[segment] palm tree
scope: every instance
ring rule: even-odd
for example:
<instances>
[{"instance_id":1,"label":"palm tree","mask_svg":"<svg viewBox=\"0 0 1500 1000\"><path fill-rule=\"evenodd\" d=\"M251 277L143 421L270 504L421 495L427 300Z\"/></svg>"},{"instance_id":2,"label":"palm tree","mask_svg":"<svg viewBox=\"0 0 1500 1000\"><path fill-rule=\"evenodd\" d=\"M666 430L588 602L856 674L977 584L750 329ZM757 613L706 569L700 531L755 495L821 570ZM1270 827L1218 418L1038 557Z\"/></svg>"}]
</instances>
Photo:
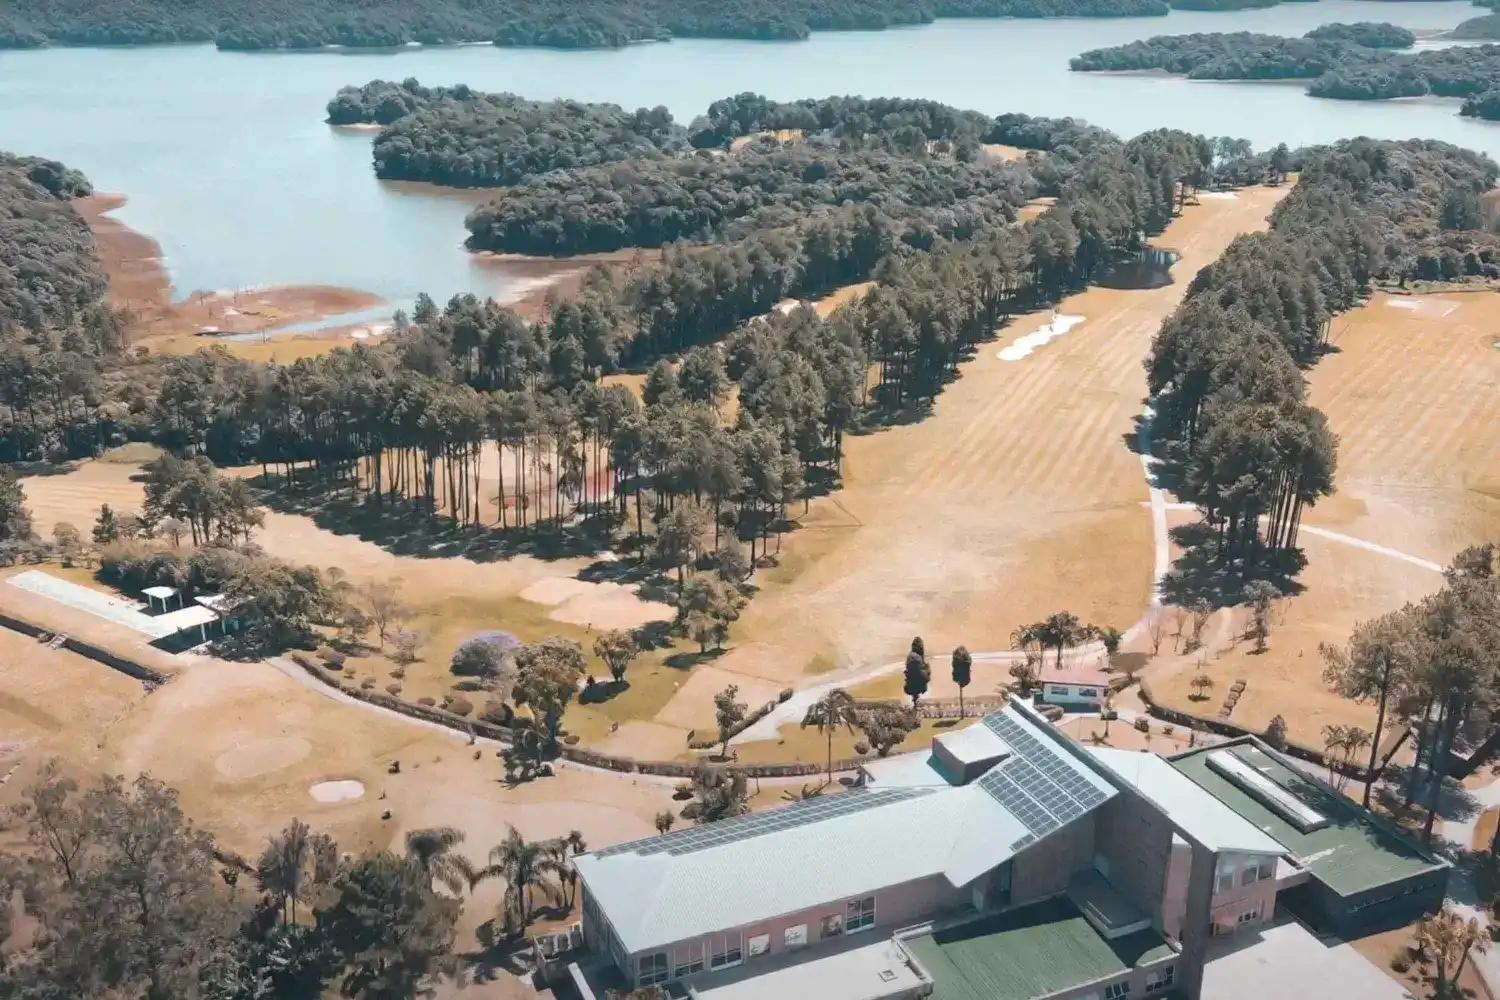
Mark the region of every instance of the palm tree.
<instances>
[{"instance_id":1,"label":"palm tree","mask_svg":"<svg viewBox=\"0 0 1500 1000\"><path fill-rule=\"evenodd\" d=\"M1048 616L1040 625L1046 640L1046 645L1054 646L1057 651L1055 665L1060 667L1061 659L1066 648L1077 645L1089 635L1089 631L1072 612L1062 611Z\"/></svg>"},{"instance_id":2,"label":"palm tree","mask_svg":"<svg viewBox=\"0 0 1500 1000\"><path fill-rule=\"evenodd\" d=\"M470 887L488 878L502 878L508 883L502 910L508 928L525 928L532 910L533 891L538 888L548 895L555 895L555 890L549 881L549 877L562 877L562 867L555 855L555 848L548 842L529 842L511 825L505 840L491 849L488 859L490 863L475 873Z\"/></svg>"},{"instance_id":3,"label":"palm tree","mask_svg":"<svg viewBox=\"0 0 1500 1000\"><path fill-rule=\"evenodd\" d=\"M801 727L815 726L827 735L827 765L828 783L832 784L832 737L835 730L841 726L852 732L858 720L858 707L853 697L843 688L834 688L809 707L801 723Z\"/></svg>"},{"instance_id":4,"label":"palm tree","mask_svg":"<svg viewBox=\"0 0 1500 1000\"><path fill-rule=\"evenodd\" d=\"M295 907L297 899L301 894L310 852L310 828L300 820L294 819L282 832L271 837L259 860L256 871L257 882L261 890L275 900L282 909L283 922L295 922Z\"/></svg>"},{"instance_id":5,"label":"palm tree","mask_svg":"<svg viewBox=\"0 0 1500 1000\"><path fill-rule=\"evenodd\" d=\"M419 866L430 882L436 881L457 895L474 880L474 866L455 848L465 840L463 832L451 827L434 827L409 831L405 837L406 857Z\"/></svg>"},{"instance_id":6,"label":"palm tree","mask_svg":"<svg viewBox=\"0 0 1500 1000\"><path fill-rule=\"evenodd\" d=\"M1435 965L1436 988L1433 996L1440 998L1449 996L1451 987L1460 977L1472 949L1483 953L1489 951L1490 941L1487 931L1481 929L1475 918L1466 919L1445 906L1442 910L1419 921L1416 927L1415 937L1418 947L1432 957Z\"/></svg>"},{"instance_id":7,"label":"palm tree","mask_svg":"<svg viewBox=\"0 0 1500 1000\"><path fill-rule=\"evenodd\" d=\"M587 845L581 833L572 829L567 835L550 842L555 858L561 867L560 878L565 882L567 889L566 905L571 910L576 899L576 890L578 875L572 859L587 852Z\"/></svg>"}]
</instances>

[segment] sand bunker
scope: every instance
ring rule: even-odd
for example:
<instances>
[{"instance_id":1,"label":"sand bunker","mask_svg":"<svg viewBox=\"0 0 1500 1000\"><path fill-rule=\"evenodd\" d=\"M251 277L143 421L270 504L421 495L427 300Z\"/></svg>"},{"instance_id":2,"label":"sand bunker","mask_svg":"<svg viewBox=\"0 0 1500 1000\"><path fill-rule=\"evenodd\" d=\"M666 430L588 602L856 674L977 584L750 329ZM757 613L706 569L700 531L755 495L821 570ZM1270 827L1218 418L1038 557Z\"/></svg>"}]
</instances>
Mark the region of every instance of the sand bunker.
<instances>
[{"instance_id":1,"label":"sand bunker","mask_svg":"<svg viewBox=\"0 0 1500 1000\"><path fill-rule=\"evenodd\" d=\"M357 800L363 797L365 788L362 782L355 780L331 780L313 784L309 789L310 796L316 801L322 803L334 803Z\"/></svg>"},{"instance_id":2,"label":"sand bunker","mask_svg":"<svg viewBox=\"0 0 1500 1000\"><path fill-rule=\"evenodd\" d=\"M1436 318L1446 317L1458 308L1458 303L1449 300L1437 298L1405 297L1388 296L1385 300L1385 304L1390 307L1413 312L1423 317Z\"/></svg>"},{"instance_id":3,"label":"sand bunker","mask_svg":"<svg viewBox=\"0 0 1500 1000\"><path fill-rule=\"evenodd\" d=\"M297 737L288 736L255 740L241 745L220 755L215 762L215 767L221 776L234 780L244 780L288 767L306 758L310 753L311 747L307 740Z\"/></svg>"},{"instance_id":4,"label":"sand bunker","mask_svg":"<svg viewBox=\"0 0 1500 1000\"><path fill-rule=\"evenodd\" d=\"M1032 333L1021 336L1015 342L1001 350L998 355L1001 360L1010 362L1023 360L1036 349L1061 336L1084 321L1086 317L1079 315L1055 315L1051 321Z\"/></svg>"},{"instance_id":5,"label":"sand bunker","mask_svg":"<svg viewBox=\"0 0 1500 1000\"><path fill-rule=\"evenodd\" d=\"M635 628L652 621L669 620L675 617L675 610L666 604L642 600L630 588L614 583L585 584L590 590L557 604L549 615L552 620L602 629Z\"/></svg>"},{"instance_id":6,"label":"sand bunker","mask_svg":"<svg viewBox=\"0 0 1500 1000\"><path fill-rule=\"evenodd\" d=\"M549 576L538 580L519 592L519 596L528 601L549 606L555 606L574 598L588 594L599 585L569 577Z\"/></svg>"}]
</instances>

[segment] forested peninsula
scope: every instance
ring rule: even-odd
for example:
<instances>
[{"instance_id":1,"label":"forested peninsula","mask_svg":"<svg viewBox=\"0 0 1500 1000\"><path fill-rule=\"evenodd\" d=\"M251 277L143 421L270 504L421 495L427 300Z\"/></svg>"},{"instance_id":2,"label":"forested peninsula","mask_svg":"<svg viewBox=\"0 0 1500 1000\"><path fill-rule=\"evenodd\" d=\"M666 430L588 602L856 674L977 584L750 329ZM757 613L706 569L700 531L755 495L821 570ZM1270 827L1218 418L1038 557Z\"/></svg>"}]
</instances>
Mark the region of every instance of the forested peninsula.
<instances>
[{"instance_id":1,"label":"forested peninsula","mask_svg":"<svg viewBox=\"0 0 1500 1000\"><path fill-rule=\"evenodd\" d=\"M502 197L473 211L466 221L471 248L545 254L571 254L685 242L721 242L788 225L841 205L867 203L892 218L948 238L968 236L986 226L1007 222L1030 195L1029 177L1024 168L967 163L949 158L901 156L877 151L834 152L794 147L724 157L704 155L668 160L639 160L591 169L558 171L507 191Z\"/></svg>"},{"instance_id":2,"label":"forested peninsula","mask_svg":"<svg viewBox=\"0 0 1500 1000\"><path fill-rule=\"evenodd\" d=\"M359 88L344 88L328 104L328 121L333 124L376 123L388 125L374 141L372 152L376 173L380 178L425 181L456 187L506 186L547 171L588 166L686 150L686 133L663 107L628 112L615 105L567 101L535 102L510 94L486 94L464 87L428 89L411 79L398 84L378 80Z\"/></svg>"},{"instance_id":3,"label":"forested peninsula","mask_svg":"<svg viewBox=\"0 0 1500 1000\"><path fill-rule=\"evenodd\" d=\"M1307 79L1309 96L1348 100L1379 100L1427 95L1466 98L1461 114L1489 117L1500 100L1500 75L1500 45L1463 46L1413 53L1396 52L1383 43L1397 41L1395 33L1382 31L1390 25L1337 25L1346 31L1297 38L1251 33L1213 33L1155 37L1120 46L1087 51L1071 60L1074 71L1161 70L1207 80Z\"/></svg>"},{"instance_id":4,"label":"forested peninsula","mask_svg":"<svg viewBox=\"0 0 1500 1000\"><path fill-rule=\"evenodd\" d=\"M0 0L0 48L63 44L100 45L214 42L221 48L241 50L302 49L333 45L363 47L490 42L495 44L570 48L615 47L636 42L691 37L797 40L819 30L872 29L926 23L940 17L1105 17L1166 15L1166 0L755 0L727 5L716 0L320 0L316 3L269 0Z\"/></svg>"}]
</instances>

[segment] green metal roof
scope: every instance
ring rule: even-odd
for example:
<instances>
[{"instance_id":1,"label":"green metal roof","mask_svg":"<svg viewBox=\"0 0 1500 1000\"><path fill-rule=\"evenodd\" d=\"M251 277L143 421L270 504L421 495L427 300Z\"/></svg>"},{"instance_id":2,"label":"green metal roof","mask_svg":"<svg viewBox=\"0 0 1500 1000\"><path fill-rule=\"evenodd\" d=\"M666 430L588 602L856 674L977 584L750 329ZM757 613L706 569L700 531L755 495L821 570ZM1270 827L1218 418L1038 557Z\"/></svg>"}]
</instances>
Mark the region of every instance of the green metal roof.
<instances>
[{"instance_id":1,"label":"green metal roof","mask_svg":"<svg viewBox=\"0 0 1500 1000\"><path fill-rule=\"evenodd\" d=\"M1361 807L1249 742L1230 744L1233 754L1328 819L1328 826L1304 833L1273 810L1208 766L1209 751L1194 752L1172 759L1173 766L1267 834L1282 844L1320 881L1343 896L1394 882L1445 864L1376 819Z\"/></svg>"},{"instance_id":2,"label":"green metal roof","mask_svg":"<svg viewBox=\"0 0 1500 1000\"><path fill-rule=\"evenodd\" d=\"M1111 977L1173 957L1176 953L1157 932L1147 929L1111 941L1100 936L1071 902L1059 896L1039 903L943 929L903 942L934 980L933 1000L1031 1000Z\"/></svg>"}]
</instances>

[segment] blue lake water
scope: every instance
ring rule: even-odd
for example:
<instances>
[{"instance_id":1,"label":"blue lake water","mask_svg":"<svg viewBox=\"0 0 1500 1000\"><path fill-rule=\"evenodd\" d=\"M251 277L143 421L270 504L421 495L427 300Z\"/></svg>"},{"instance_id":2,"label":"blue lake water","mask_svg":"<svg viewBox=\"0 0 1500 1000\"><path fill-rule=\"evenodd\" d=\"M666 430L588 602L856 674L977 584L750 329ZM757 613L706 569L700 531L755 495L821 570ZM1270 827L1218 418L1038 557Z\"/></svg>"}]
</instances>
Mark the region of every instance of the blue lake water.
<instances>
[{"instance_id":1,"label":"blue lake water","mask_svg":"<svg viewBox=\"0 0 1500 1000\"><path fill-rule=\"evenodd\" d=\"M684 123L719 97L749 89L782 99L839 94L920 96L993 113L1008 111L1082 117L1126 135L1161 126L1296 145L1357 135L1440 138L1500 156L1500 125L1459 118L1456 101L1433 99L1361 104L1311 99L1297 83L1210 83L1155 76L1074 74L1067 59L1083 50L1166 33L1245 30L1294 35L1335 21L1384 20L1416 29L1447 29L1484 11L1467 3L1325 0L1236 13L1175 12L1164 18L1097 20L950 20L896 31L816 33L805 42L682 41L587 52L503 49L486 45L376 52L222 53L209 46L0 52L0 148L58 158L86 171L99 189L128 196L119 218L160 241L177 292L281 284L330 284L370 290L398 303L426 290L440 300L460 290L501 296L524 280L503 265L477 259L462 249L462 220L474 199L375 180L369 161L370 135L324 125L324 104L339 87L381 77L513 91L532 98L569 97L634 106L664 104Z\"/></svg>"}]
</instances>

